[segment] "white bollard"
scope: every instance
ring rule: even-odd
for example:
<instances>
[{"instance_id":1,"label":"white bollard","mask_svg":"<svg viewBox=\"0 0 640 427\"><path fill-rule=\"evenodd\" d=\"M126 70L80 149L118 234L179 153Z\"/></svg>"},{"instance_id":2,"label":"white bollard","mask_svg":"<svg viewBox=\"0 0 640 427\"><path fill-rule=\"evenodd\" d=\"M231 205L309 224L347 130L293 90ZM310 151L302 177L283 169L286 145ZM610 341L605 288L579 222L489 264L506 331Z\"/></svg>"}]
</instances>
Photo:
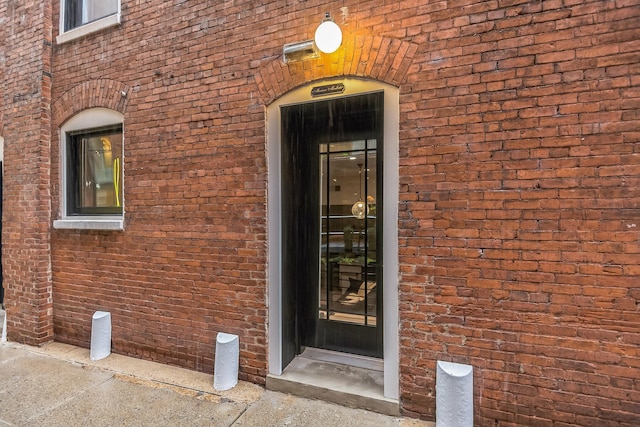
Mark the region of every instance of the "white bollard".
<instances>
[{"instance_id":1,"label":"white bollard","mask_svg":"<svg viewBox=\"0 0 640 427\"><path fill-rule=\"evenodd\" d=\"M92 321L90 356L90 360L100 360L110 355L111 349L111 317L110 312L96 311L93 316Z\"/></svg>"},{"instance_id":2,"label":"white bollard","mask_svg":"<svg viewBox=\"0 0 640 427\"><path fill-rule=\"evenodd\" d=\"M469 365L460 364L442 361L437 361L436 386L436 427L473 427L473 367Z\"/></svg>"},{"instance_id":3,"label":"white bollard","mask_svg":"<svg viewBox=\"0 0 640 427\"><path fill-rule=\"evenodd\" d=\"M7 321L7 316L5 311L5 317L4 315L2 334L0 340L0 342L5 342L7 341L6 337Z\"/></svg>"},{"instance_id":4,"label":"white bollard","mask_svg":"<svg viewBox=\"0 0 640 427\"><path fill-rule=\"evenodd\" d=\"M239 336L225 333L217 333L216 344L214 375L214 388L218 391L223 391L233 388L238 382L239 356Z\"/></svg>"}]
</instances>

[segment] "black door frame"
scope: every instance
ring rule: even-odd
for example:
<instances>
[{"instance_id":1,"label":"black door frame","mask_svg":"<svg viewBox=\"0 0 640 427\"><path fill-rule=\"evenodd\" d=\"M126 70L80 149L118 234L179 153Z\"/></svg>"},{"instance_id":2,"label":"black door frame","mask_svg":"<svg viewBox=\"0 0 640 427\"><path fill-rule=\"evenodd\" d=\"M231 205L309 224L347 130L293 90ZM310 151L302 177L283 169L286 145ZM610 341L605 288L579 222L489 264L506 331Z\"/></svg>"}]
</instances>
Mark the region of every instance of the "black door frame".
<instances>
[{"instance_id":1,"label":"black door frame","mask_svg":"<svg viewBox=\"0 0 640 427\"><path fill-rule=\"evenodd\" d=\"M383 354L383 305L382 262L377 263L376 272L380 280L376 290L377 305L376 326L352 325L318 319L318 276L319 244L318 235L320 220L318 212L319 200L319 144L355 139L377 139L378 202L382 206L383 171L384 91L373 92L287 106L281 109L282 144L281 148L282 198L281 202L282 226L282 321L283 368L306 346L376 357L381 358ZM380 229L376 234L376 246L381 255L383 236L381 228L384 221L381 216L377 224Z\"/></svg>"}]
</instances>

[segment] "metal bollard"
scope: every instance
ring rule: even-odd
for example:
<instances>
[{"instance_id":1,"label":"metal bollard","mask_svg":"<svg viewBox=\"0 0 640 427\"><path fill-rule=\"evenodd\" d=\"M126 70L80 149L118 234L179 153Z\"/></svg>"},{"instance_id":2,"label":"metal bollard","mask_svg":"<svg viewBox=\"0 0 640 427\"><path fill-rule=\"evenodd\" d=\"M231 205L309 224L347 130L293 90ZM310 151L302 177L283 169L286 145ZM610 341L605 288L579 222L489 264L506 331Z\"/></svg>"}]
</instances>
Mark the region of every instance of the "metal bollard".
<instances>
[{"instance_id":1,"label":"metal bollard","mask_svg":"<svg viewBox=\"0 0 640 427\"><path fill-rule=\"evenodd\" d=\"M92 318L91 342L90 351L90 360L100 360L110 355L111 349L111 334L112 330L111 325L111 317L110 312L96 311Z\"/></svg>"},{"instance_id":2,"label":"metal bollard","mask_svg":"<svg viewBox=\"0 0 640 427\"><path fill-rule=\"evenodd\" d=\"M215 365L214 368L214 388L218 391L223 391L233 388L238 382L239 356L239 336L225 333L218 333L216 340Z\"/></svg>"},{"instance_id":3,"label":"metal bollard","mask_svg":"<svg viewBox=\"0 0 640 427\"><path fill-rule=\"evenodd\" d=\"M473 427L473 367L468 365L439 361L437 362L436 385L436 427Z\"/></svg>"}]
</instances>

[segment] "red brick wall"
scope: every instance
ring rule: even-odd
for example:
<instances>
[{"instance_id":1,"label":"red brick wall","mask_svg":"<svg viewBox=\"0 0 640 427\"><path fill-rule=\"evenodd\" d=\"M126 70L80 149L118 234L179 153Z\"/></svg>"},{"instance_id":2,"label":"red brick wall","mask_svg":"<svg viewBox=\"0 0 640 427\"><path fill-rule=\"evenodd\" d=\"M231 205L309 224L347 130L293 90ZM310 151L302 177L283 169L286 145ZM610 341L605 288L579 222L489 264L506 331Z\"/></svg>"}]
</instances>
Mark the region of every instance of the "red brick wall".
<instances>
[{"instance_id":1,"label":"red brick wall","mask_svg":"<svg viewBox=\"0 0 640 427\"><path fill-rule=\"evenodd\" d=\"M0 86L0 100L3 104L0 104L0 136L4 135L4 105L6 104L5 95L5 83ZM4 28L0 28L0 52L6 52L8 47L8 36L5 29L8 25ZM2 54L0 57L0 81L4 83L5 81L6 55ZM7 5L4 1L0 3L0 16L7 16Z\"/></svg>"},{"instance_id":2,"label":"red brick wall","mask_svg":"<svg viewBox=\"0 0 640 427\"><path fill-rule=\"evenodd\" d=\"M46 107L29 104L32 110L5 105L4 136L8 148L14 134L26 151L4 153L8 163L14 161L13 190L5 179L5 198L30 206L5 216L5 268L24 293L9 293L9 331L38 329L29 321L49 312L46 305L29 305L33 298L47 295L48 228L60 209L58 126L86 106L113 107L125 115L125 232L55 230L52 234L53 320L57 340L88 347L91 315L95 310L111 310L115 351L211 372L215 339L218 330L241 335L241 379L263 383L266 372L266 185L265 106L288 90L316 78L348 74L389 81L400 87L400 238L401 400L406 414L434 419L435 360L447 360L474 365L476 425L633 425L640 419L640 6L634 1L236 2L222 9L201 2L123 1L123 25L59 46L54 45L51 138L41 126L16 118L46 113ZM285 67L279 61L283 43L310 38L323 10L331 10L345 33L345 50L320 60ZM24 49L35 51L35 69L44 69L42 33L23 35ZM28 178L43 184L29 194L16 190ZM54 36L57 34L59 1L52 2ZM25 72L9 87L16 87L34 78ZM21 158L36 154L39 172ZM38 86L46 101L46 83Z\"/></svg>"},{"instance_id":3,"label":"red brick wall","mask_svg":"<svg viewBox=\"0 0 640 427\"><path fill-rule=\"evenodd\" d=\"M424 15L409 19L423 24L407 30L422 47L415 60L421 67L402 88L400 244L401 280L401 368L403 405L408 412L434 417L435 360L469 363L475 367L476 424L485 426L502 425L637 425L640 421L640 240L640 7L637 1L550 1L542 2L500 1L431 3L423 7Z\"/></svg>"},{"instance_id":4,"label":"red brick wall","mask_svg":"<svg viewBox=\"0 0 640 427\"><path fill-rule=\"evenodd\" d=\"M51 132L50 114L51 94L51 6L47 1L0 2L0 16L8 18L0 26L0 63L2 82L2 126L0 130L5 141L4 151L3 232L2 239L3 285L5 289L5 304L7 315L7 339L38 345L53 338L50 247L50 154Z\"/></svg>"},{"instance_id":5,"label":"red brick wall","mask_svg":"<svg viewBox=\"0 0 640 427\"><path fill-rule=\"evenodd\" d=\"M248 88L252 75L247 70L250 54L240 55L250 38L230 34L247 7L225 10L224 15L203 3L186 5L158 1L141 3L123 2L123 25L56 47L53 115L56 129L76 112L88 107L108 107L124 113L124 181L125 231L117 232L55 230L53 234L54 320L57 340L87 347L90 337L91 314L96 310L110 310L113 323L113 347L117 352L212 373L216 333L223 331L240 335L240 378L264 384L266 373L266 319L265 228L266 162L264 158L264 107ZM52 174L60 175L58 135L54 135L52 146ZM59 183L54 183L54 213L59 211Z\"/></svg>"}]
</instances>

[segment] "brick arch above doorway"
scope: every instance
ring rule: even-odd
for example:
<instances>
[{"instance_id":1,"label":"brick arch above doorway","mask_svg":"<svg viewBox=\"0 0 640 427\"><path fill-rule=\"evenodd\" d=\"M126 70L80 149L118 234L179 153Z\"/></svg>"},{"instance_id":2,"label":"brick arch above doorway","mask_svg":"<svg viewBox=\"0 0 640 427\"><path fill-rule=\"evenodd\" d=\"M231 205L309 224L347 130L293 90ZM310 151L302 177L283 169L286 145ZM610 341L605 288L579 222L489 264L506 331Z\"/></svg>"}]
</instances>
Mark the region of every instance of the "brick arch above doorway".
<instances>
[{"instance_id":1,"label":"brick arch above doorway","mask_svg":"<svg viewBox=\"0 0 640 427\"><path fill-rule=\"evenodd\" d=\"M61 126L64 122L78 113L86 109L99 107L106 108L116 111L122 114L125 113L130 93L130 88L124 83L108 79L98 79L84 82L72 88L66 92L55 101L52 106L52 118L54 126Z\"/></svg>"},{"instance_id":2,"label":"brick arch above doorway","mask_svg":"<svg viewBox=\"0 0 640 427\"><path fill-rule=\"evenodd\" d=\"M386 37L353 36L344 39L342 47L335 53L331 55L324 55L315 60L304 61L285 64L280 57L265 64L254 76L257 86L265 105L269 105L284 94L295 88L315 80L337 77L360 77L376 80L396 86L400 86L404 81L412 64L418 48L417 44Z\"/></svg>"}]
</instances>

